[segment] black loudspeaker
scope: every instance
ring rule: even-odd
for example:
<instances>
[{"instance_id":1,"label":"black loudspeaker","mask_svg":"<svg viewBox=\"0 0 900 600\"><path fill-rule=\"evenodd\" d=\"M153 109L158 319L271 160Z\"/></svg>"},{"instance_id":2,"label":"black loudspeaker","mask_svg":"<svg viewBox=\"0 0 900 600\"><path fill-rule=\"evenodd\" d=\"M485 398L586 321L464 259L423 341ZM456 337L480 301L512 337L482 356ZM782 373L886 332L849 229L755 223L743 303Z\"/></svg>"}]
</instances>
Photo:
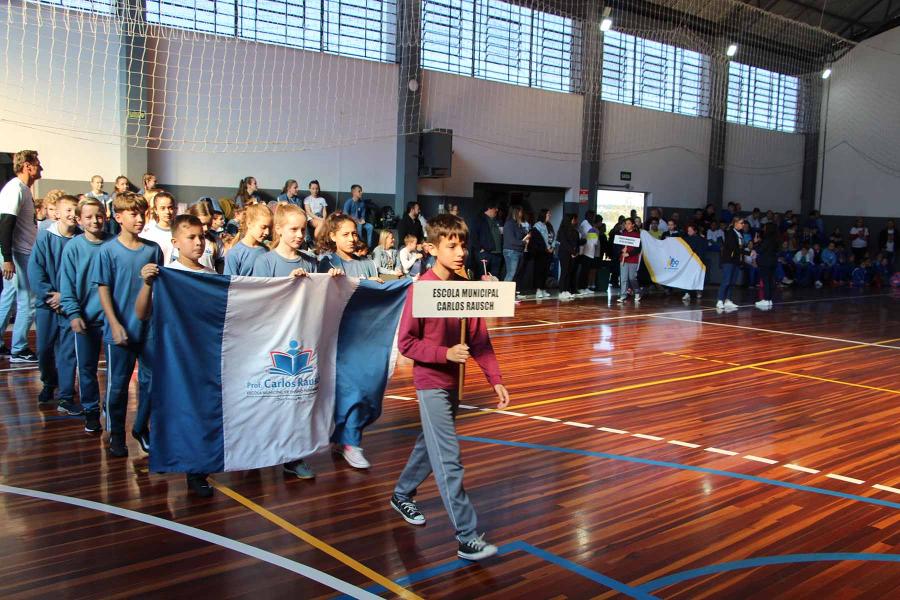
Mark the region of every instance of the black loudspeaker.
<instances>
[{"instance_id":1,"label":"black loudspeaker","mask_svg":"<svg viewBox=\"0 0 900 600\"><path fill-rule=\"evenodd\" d=\"M431 129L423 132L420 136L420 146L418 174L420 178L445 178L451 176L452 156L452 142L453 132L449 129Z\"/></svg>"}]
</instances>

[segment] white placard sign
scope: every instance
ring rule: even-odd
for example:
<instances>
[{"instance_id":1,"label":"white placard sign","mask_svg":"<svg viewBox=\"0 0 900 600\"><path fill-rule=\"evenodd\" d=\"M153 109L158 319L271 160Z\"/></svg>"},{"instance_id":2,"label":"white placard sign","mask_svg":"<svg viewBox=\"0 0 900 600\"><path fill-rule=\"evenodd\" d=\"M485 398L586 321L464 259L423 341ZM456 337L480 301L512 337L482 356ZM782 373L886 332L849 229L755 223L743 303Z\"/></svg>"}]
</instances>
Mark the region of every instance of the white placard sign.
<instances>
[{"instance_id":1,"label":"white placard sign","mask_svg":"<svg viewBox=\"0 0 900 600\"><path fill-rule=\"evenodd\" d=\"M614 238L614 244L618 245L634 247L639 247L641 242L640 237L633 237L620 235L616 235Z\"/></svg>"},{"instance_id":2,"label":"white placard sign","mask_svg":"<svg viewBox=\"0 0 900 600\"><path fill-rule=\"evenodd\" d=\"M513 317L515 308L515 282L459 281L437 281L430 280L413 283L413 318L470 318L493 317Z\"/></svg>"}]
</instances>

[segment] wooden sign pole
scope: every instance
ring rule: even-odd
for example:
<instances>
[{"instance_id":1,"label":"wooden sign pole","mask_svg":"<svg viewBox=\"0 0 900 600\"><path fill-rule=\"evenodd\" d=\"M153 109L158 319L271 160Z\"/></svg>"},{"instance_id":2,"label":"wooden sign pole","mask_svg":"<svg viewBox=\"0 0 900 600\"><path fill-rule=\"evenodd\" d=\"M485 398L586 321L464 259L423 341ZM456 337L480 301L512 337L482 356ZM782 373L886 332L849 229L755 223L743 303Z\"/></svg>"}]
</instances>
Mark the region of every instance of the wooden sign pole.
<instances>
[{"instance_id":1,"label":"wooden sign pole","mask_svg":"<svg viewBox=\"0 0 900 600\"><path fill-rule=\"evenodd\" d=\"M465 363L464 362L459 365L458 399L460 401L462 401L464 397ZM461 322L460 337L460 344L466 344L466 335L467 319L463 318L459 321Z\"/></svg>"}]
</instances>

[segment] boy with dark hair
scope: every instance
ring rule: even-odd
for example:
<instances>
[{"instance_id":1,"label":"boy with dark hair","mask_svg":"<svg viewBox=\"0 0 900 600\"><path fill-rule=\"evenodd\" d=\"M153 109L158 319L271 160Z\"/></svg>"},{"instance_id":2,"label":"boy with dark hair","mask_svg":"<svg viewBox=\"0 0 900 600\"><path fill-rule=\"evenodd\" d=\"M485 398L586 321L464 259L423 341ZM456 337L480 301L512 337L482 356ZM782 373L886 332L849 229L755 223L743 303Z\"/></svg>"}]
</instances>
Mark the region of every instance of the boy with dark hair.
<instances>
[{"instance_id":1,"label":"boy with dark hair","mask_svg":"<svg viewBox=\"0 0 900 600\"><path fill-rule=\"evenodd\" d=\"M116 219L122 229L117 238L102 246L94 263L92 280L98 287L98 294L105 314L104 341L107 345L107 428L110 433L108 452L115 457L125 457L128 453L124 435L129 385L136 361L140 361L138 407L132 432L145 452L149 452L149 406L150 362L145 350L147 324L139 319L135 312L135 303L143 284L140 270L147 264L163 264L162 251L156 243L138 237L144 226L148 203L142 196L132 193L117 194L113 204Z\"/></svg>"},{"instance_id":2,"label":"boy with dark hair","mask_svg":"<svg viewBox=\"0 0 900 600\"><path fill-rule=\"evenodd\" d=\"M418 488L433 471L440 495L456 532L459 557L468 560L480 560L496 554L497 549L476 532L477 521L475 512L463 486L463 470L455 425L455 417L459 406L458 365L464 364L470 356L476 360L499 398L498 408L503 409L509 404L509 395L502 383L500 371L483 318L467 319L467 343L459 343L461 320L452 318L413 318L412 313L413 291L410 287L400 322L398 348L403 355L414 360L413 376L419 402L422 428L407 463L396 485L389 504L411 525L425 525L425 518L413 500ZM422 275L420 280L462 280L457 273L465 264L468 231L464 222L456 216L444 213L428 221L429 252L436 260L434 267Z\"/></svg>"}]
</instances>

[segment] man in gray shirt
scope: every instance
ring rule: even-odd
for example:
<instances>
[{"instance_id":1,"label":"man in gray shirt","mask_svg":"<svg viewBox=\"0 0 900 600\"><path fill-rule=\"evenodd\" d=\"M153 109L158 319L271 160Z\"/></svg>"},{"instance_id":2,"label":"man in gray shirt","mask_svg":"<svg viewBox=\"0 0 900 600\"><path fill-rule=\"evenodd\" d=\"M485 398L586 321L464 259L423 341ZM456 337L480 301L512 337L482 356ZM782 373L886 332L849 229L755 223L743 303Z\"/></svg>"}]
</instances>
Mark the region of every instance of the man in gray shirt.
<instances>
[{"instance_id":1,"label":"man in gray shirt","mask_svg":"<svg viewBox=\"0 0 900 600\"><path fill-rule=\"evenodd\" d=\"M37 152L32 150L24 150L14 154L13 163L15 177L0 190L0 252L2 256L3 291L0 295L0 332L5 332L14 300L16 304L16 319L13 331L10 363L37 363L37 357L27 344L27 334L34 320L34 299L30 291L27 273L27 264L36 239L38 229L33 198L30 188L42 175L42 168Z\"/></svg>"}]
</instances>

